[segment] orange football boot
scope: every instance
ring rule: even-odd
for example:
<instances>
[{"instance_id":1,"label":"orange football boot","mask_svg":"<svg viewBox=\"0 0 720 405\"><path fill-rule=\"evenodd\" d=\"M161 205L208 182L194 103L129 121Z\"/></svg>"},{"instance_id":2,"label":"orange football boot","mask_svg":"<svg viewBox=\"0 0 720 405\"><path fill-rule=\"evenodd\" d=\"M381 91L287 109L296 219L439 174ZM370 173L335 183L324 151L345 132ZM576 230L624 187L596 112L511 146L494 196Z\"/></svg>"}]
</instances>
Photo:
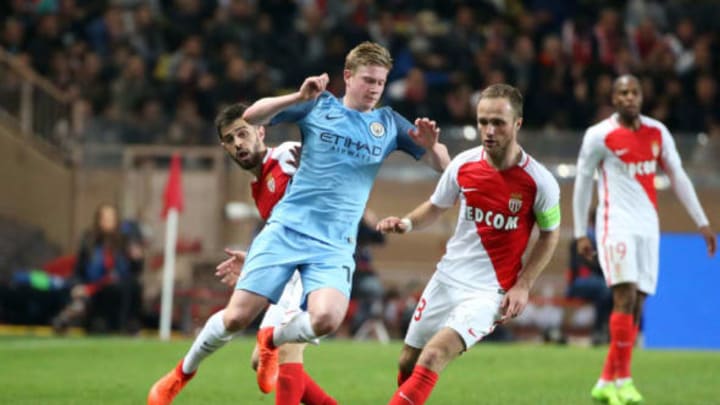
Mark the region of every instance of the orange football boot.
<instances>
[{"instance_id":1,"label":"orange football boot","mask_svg":"<svg viewBox=\"0 0 720 405\"><path fill-rule=\"evenodd\" d=\"M183 360L180 360L177 366L155 383L150 389L147 400L147 405L169 405L186 384L193 378L196 372L194 372L188 375L182 372L182 366Z\"/></svg>"},{"instance_id":2,"label":"orange football boot","mask_svg":"<svg viewBox=\"0 0 720 405\"><path fill-rule=\"evenodd\" d=\"M257 381L259 389L264 393L270 393L275 389L277 382L279 370L278 365L278 349L273 342L273 335L274 327L267 327L259 330L257 337L257 342L259 350L259 361L257 371Z\"/></svg>"}]
</instances>

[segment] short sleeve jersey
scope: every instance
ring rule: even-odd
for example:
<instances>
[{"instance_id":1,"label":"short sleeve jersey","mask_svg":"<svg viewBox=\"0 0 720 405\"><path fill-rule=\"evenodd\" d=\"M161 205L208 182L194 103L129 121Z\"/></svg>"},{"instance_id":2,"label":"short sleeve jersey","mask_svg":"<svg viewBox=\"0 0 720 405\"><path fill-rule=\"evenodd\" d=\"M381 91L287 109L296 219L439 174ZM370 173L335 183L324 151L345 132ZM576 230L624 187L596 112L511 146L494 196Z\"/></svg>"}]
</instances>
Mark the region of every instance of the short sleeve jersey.
<instances>
[{"instance_id":1,"label":"short sleeve jersey","mask_svg":"<svg viewBox=\"0 0 720 405\"><path fill-rule=\"evenodd\" d=\"M354 249L358 225L375 178L384 159L394 150L402 150L417 159L421 158L425 151L413 142L407 132L413 128L412 124L388 107L362 112L346 108L339 99L328 92L323 92L317 99L296 105L281 112L272 119L271 124L282 122L295 122L300 128L302 139L301 163L284 197L275 208L269 222L276 222L333 246L345 249Z\"/></svg>"},{"instance_id":2,"label":"short sleeve jersey","mask_svg":"<svg viewBox=\"0 0 720 405\"><path fill-rule=\"evenodd\" d=\"M518 274L522 267L521 258L527 246L532 229L536 223L542 231L551 231L560 225L559 185L548 170L523 151L520 163L510 168L499 171L487 162L483 147L477 147L464 152L455 157L442 176L430 200L433 205L446 208L453 206L456 200L460 198L460 209L455 232L447 243L446 252L437 266L437 277L445 283L478 289L502 289L507 291L516 283Z\"/></svg>"},{"instance_id":3,"label":"short sleeve jersey","mask_svg":"<svg viewBox=\"0 0 720 405\"><path fill-rule=\"evenodd\" d=\"M290 162L294 160L291 150L301 144L297 142L285 142L273 148L268 148L263 160L262 165L261 175L251 182L251 188L252 196L261 217L265 222L269 218L273 208L284 195L288 184L297 169Z\"/></svg>"}]
</instances>

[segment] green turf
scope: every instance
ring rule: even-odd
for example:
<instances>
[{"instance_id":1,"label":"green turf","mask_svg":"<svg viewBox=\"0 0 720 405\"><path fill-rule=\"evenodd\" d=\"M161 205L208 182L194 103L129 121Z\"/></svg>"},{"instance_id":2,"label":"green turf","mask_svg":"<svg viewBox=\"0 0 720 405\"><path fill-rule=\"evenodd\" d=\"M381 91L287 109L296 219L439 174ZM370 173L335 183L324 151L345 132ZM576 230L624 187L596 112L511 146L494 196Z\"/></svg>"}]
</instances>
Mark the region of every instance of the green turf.
<instances>
[{"instance_id":1,"label":"green turf","mask_svg":"<svg viewBox=\"0 0 720 405\"><path fill-rule=\"evenodd\" d=\"M155 380L173 367L192 342L187 340L164 343L152 340L112 338L29 339L0 337L0 404L143 404L148 389ZM604 357L604 350L550 346L481 344L452 364L442 375L428 403L439 405L466 404L590 404L589 391L596 378ZM396 360L400 347L399 343L384 346L376 343L357 343L342 341L324 341L320 347L310 347L306 354L307 370L343 404L386 404L395 389ZM720 404L720 352L679 352L640 350L634 356L635 381L649 405ZM241 338L206 360L196 377L177 398L175 404L274 404L274 397L259 394L249 366L249 358L253 341Z\"/></svg>"}]
</instances>

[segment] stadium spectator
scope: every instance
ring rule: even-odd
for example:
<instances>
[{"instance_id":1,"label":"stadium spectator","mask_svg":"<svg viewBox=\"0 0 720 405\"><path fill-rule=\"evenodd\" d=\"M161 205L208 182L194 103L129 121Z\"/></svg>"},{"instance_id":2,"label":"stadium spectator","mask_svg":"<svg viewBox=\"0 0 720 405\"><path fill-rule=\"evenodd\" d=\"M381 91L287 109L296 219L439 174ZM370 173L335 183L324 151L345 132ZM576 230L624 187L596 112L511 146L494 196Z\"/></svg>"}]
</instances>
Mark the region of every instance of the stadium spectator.
<instances>
[{"instance_id":1,"label":"stadium spectator","mask_svg":"<svg viewBox=\"0 0 720 405\"><path fill-rule=\"evenodd\" d=\"M595 310L592 332L592 343L596 345L608 342L608 325L609 317L612 307L612 293L605 281L598 259L596 255L589 259L579 254L576 239L570 244L570 264L568 270L568 285L566 293L567 298L578 298L592 302ZM588 218L587 235L594 249L596 245L595 232L593 224L595 220L595 210L592 210Z\"/></svg>"},{"instance_id":2,"label":"stadium spectator","mask_svg":"<svg viewBox=\"0 0 720 405\"><path fill-rule=\"evenodd\" d=\"M550 172L522 150L516 139L522 123L522 96L516 88L503 84L489 86L480 94L477 110L477 119L482 145L463 152L454 158L440 180L432 196L403 218L389 217L379 222L378 231L403 233L428 226L460 200L458 223L435 273L424 290L407 333L399 362L398 389L390 400L389 405L424 404L432 392L440 373L448 364L491 332L496 324L518 316L527 305L530 289L551 258L558 241L560 220L559 185ZM521 258L528 245L529 235L537 223L541 234L523 265Z\"/></svg>"},{"instance_id":3,"label":"stadium spectator","mask_svg":"<svg viewBox=\"0 0 720 405\"><path fill-rule=\"evenodd\" d=\"M53 321L53 325L57 331L61 332L73 323L82 321L89 332L96 333L115 331L133 333L139 331L141 312L141 287L139 281L139 276L143 268L143 245L139 231L129 222L121 223L117 209L113 204L100 204L95 213L92 228L84 234L76 258L75 274L71 291L72 302Z\"/></svg>"},{"instance_id":4,"label":"stadium spectator","mask_svg":"<svg viewBox=\"0 0 720 405\"><path fill-rule=\"evenodd\" d=\"M382 319L384 291L383 285L374 267L370 247L374 245L383 245L385 241L385 236L374 228L378 220L372 210L366 209L358 228L357 245L354 253L356 269L353 275L351 294L350 298L358 303L350 321L350 332L353 336L367 320L374 319Z\"/></svg>"},{"instance_id":5,"label":"stadium spectator","mask_svg":"<svg viewBox=\"0 0 720 405\"><path fill-rule=\"evenodd\" d=\"M587 232L587 219L591 201L593 176L598 170L598 213L596 217L597 241L597 255L607 281L613 288L613 307L609 322L610 345L601 376L591 392L592 398L612 404L637 404L644 400L631 378L631 356L643 310L645 298L656 291L659 254L659 224L654 180L657 166L662 167L667 174L677 196L692 218L705 241L709 256L715 255L716 239L698 199L693 186L684 170L672 136L664 124L654 119L640 114L643 98L639 79L630 74L615 79L612 89L612 103L617 112L587 130L579 153L573 198L574 229L578 253L591 261L595 252Z\"/></svg>"},{"instance_id":6,"label":"stadium spectator","mask_svg":"<svg viewBox=\"0 0 720 405\"><path fill-rule=\"evenodd\" d=\"M252 125L295 121L304 134L301 165L287 194L275 207L268 223L254 240L245 263L244 272L222 316L213 316L200 333L189 353L202 349L203 359L220 348L236 333L246 328L269 302L277 302L284 287L296 268L300 269L308 312L297 313L286 324L261 329L258 334L260 353L257 376L262 392L270 392L279 384L289 384L302 378L292 369L288 378L278 378L278 347L289 342L311 342L334 331L344 318L347 309L354 263L352 256L357 228L379 165L392 151L399 149L425 161L436 170L442 170L449 160L446 146L438 142L439 132L435 122L427 119L415 119L415 126L388 108L373 110L382 95L392 60L387 50L374 43L364 42L348 53L343 74L346 86L345 97L337 98L325 91L329 78L327 74L306 78L298 91L290 94L258 100L244 112L243 119ZM179 368L158 382L157 403L169 403L192 377L196 370ZM297 385L278 388L296 393ZM378 144L367 145L368 135ZM331 187L317 187L324 183Z\"/></svg>"},{"instance_id":7,"label":"stadium spectator","mask_svg":"<svg viewBox=\"0 0 720 405\"><path fill-rule=\"evenodd\" d=\"M508 81L518 84L529 106L524 127L582 129L585 124L576 116L605 118L608 98L594 91L600 75L635 74L652 77L656 94L669 95L678 81L686 87L680 98L646 106L664 112L671 126L687 132L708 132L708 123L684 114L685 107L704 103L693 89L700 76L715 75L719 63L712 50L717 47L717 35L706 16L717 14L720 4L688 3L675 0L662 3L635 1L624 6L577 4L561 8L553 1L503 7L498 3L433 2L387 4L375 0L345 7L325 3L245 2L212 3L195 1L163 2L151 5L126 2L104 6L82 2L60 2L57 6L12 3L3 12L1 45L20 60L30 59L34 68L61 87L72 98L90 98L96 117L106 111L101 104L124 73L129 57L135 54L144 61L145 79L152 97L165 88L164 120L172 121L180 99L195 98L206 139L212 139L212 117L220 104L275 95L323 66L334 66L349 47L369 37L388 45L398 61L389 75L389 85L396 81L418 82L418 68L425 82L427 99L420 104L430 117L444 117L446 107L442 101L465 82L475 91L493 83ZM101 80L89 87L82 63L91 53L97 56ZM115 132L134 131L132 120L136 108L121 104ZM244 61L245 68L229 67L228 48ZM237 81L241 75L242 91L235 94L221 84ZM402 110L408 101L405 97L388 99L388 105ZM122 141L153 143L153 139L141 140L135 134L116 137ZM341 91L341 86L331 85L329 91ZM548 105L560 106L557 111L547 110ZM329 72L332 79L341 77L335 72Z\"/></svg>"}]
</instances>

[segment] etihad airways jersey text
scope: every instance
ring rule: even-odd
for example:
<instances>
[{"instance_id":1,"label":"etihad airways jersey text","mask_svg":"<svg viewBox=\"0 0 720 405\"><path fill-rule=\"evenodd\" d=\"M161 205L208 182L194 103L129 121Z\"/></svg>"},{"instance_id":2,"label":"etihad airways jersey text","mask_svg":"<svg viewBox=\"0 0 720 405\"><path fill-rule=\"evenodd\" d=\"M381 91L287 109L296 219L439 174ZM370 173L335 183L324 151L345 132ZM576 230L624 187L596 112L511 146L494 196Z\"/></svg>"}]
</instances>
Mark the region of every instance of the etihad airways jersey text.
<instances>
[{"instance_id":1,"label":"etihad airways jersey text","mask_svg":"<svg viewBox=\"0 0 720 405\"><path fill-rule=\"evenodd\" d=\"M282 122L296 122L300 129L302 137L302 150L299 167L288 188L285 196L274 209L269 222L277 222L296 231L342 249L353 249L359 221L364 210L372 185L383 160L394 150L401 150L418 159L426 152L413 142L408 133L413 125L387 106L365 113L346 108L339 99L324 91L317 99L296 105L281 112L272 119L271 124Z\"/></svg>"}]
</instances>

